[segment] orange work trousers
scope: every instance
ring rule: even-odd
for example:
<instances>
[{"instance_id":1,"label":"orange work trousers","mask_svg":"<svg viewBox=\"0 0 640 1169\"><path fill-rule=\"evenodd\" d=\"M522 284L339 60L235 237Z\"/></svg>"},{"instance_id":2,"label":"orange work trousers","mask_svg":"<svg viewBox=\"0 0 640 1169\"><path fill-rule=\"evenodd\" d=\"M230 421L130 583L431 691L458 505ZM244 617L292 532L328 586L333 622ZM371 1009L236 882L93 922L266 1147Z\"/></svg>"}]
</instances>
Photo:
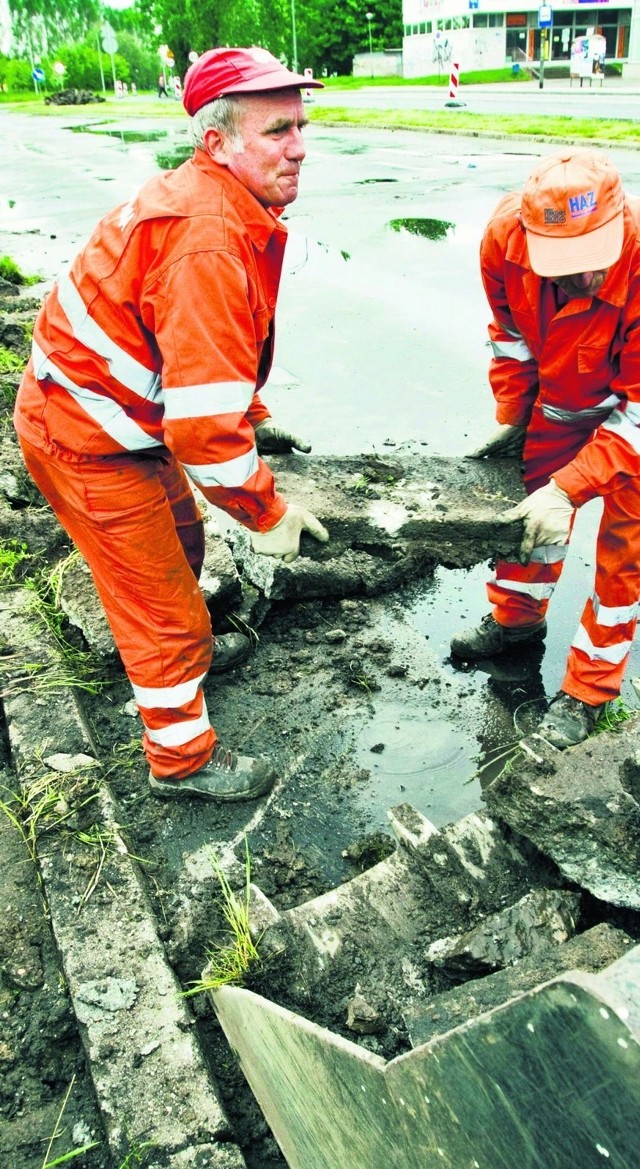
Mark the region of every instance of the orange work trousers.
<instances>
[{"instance_id":1,"label":"orange work trousers","mask_svg":"<svg viewBox=\"0 0 640 1169\"><path fill-rule=\"evenodd\" d=\"M578 629L569 651L561 690L591 705L598 705L619 695L636 627L640 592L640 484L631 478L622 488L603 497L604 508L597 539L594 591L585 604ZM544 616L563 567L567 547L546 546L534 549L529 565L502 561L497 562L495 576L486 588L496 621L508 627L540 621ZM549 481L552 474L569 463L593 432L548 422L536 407L528 433L524 453L524 483L529 494Z\"/></svg>"},{"instance_id":2,"label":"orange work trousers","mask_svg":"<svg viewBox=\"0 0 640 1169\"><path fill-rule=\"evenodd\" d=\"M211 620L198 584L204 556L204 528L199 510L184 470L164 447L160 453L106 457L76 457L57 448L37 448L20 438L26 467L90 568L144 724L143 746L154 776L182 778L203 766L211 756L217 738L209 721L202 687L212 659Z\"/></svg>"}]
</instances>

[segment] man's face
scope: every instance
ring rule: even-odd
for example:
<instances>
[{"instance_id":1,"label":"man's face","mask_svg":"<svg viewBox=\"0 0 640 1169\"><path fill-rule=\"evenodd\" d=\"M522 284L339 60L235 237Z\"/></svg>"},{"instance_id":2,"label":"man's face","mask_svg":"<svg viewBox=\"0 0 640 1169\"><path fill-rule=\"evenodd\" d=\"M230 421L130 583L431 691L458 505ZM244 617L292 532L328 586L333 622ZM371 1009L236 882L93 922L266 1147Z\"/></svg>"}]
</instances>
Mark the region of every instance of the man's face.
<instances>
[{"instance_id":1,"label":"man's face","mask_svg":"<svg viewBox=\"0 0 640 1169\"><path fill-rule=\"evenodd\" d=\"M551 278L563 291L568 298L582 298L595 296L602 286L607 275L608 270L590 271L571 275Z\"/></svg>"},{"instance_id":2,"label":"man's face","mask_svg":"<svg viewBox=\"0 0 640 1169\"><path fill-rule=\"evenodd\" d=\"M243 97L240 111L239 134L244 145L240 150L234 150L232 143L225 143L225 163L230 171L255 197L264 206L286 206L297 198L301 165L306 153L301 132L308 122L299 90L279 90L272 93Z\"/></svg>"}]
</instances>

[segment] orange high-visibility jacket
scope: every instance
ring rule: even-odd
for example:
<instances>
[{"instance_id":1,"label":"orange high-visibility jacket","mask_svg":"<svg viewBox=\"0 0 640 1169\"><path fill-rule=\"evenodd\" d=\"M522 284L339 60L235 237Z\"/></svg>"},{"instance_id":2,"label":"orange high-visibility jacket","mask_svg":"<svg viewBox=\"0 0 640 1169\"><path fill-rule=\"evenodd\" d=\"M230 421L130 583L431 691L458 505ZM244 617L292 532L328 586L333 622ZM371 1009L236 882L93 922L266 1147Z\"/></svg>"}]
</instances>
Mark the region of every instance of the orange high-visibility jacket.
<instances>
[{"instance_id":1,"label":"orange high-visibility jacket","mask_svg":"<svg viewBox=\"0 0 640 1169\"><path fill-rule=\"evenodd\" d=\"M625 204L624 241L621 257L612 267L596 297L573 299L552 313L545 310L545 288L550 283L534 273L529 264L525 234L519 217L520 195L514 192L502 198L487 227L481 245L481 275L494 318L488 329L494 354L488 374L497 403L497 421L514 425L528 425L535 402L547 421L584 432L584 447L562 470L553 472L554 479L578 507L591 498L617 490L630 477L640 473L640 200L627 196Z\"/></svg>"},{"instance_id":2,"label":"orange high-visibility jacket","mask_svg":"<svg viewBox=\"0 0 640 1169\"><path fill-rule=\"evenodd\" d=\"M105 216L67 274L60 276L36 320L31 357L16 401L16 431L33 444L85 457L152 452L168 447L208 499L253 530L271 528L284 514L286 503L276 492L272 473L256 452L253 426L269 415L257 394L269 374L273 348L273 322L287 233L274 211L264 209L232 175L197 148L192 159L175 170L150 179L133 199Z\"/></svg>"}]
</instances>

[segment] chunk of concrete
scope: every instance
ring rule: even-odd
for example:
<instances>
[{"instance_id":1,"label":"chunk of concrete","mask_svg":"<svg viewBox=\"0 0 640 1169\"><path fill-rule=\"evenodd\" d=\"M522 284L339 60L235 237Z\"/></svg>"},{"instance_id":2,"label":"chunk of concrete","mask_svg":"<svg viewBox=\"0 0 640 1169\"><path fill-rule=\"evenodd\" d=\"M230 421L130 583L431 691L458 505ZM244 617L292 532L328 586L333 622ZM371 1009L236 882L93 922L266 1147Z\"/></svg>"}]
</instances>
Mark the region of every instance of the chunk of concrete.
<instances>
[{"instance_id":1,"label":"chunk of concrete","mask_svg":"<svg viewBox=\"0 0 640 1169\"><path fill-rule=\"evenodd\" d=\"M402 1013L413 1048L448 1032L567 971L578 970L595 973L605 968L633 948L633 939L624 931L602 923L559 944L548 944L538 948L536 952L512 965L443 992L428 1000L414 1003Z\"/></svg>"},{"instance_id":2,"label":"chunk of concrete","mask_svg":"<svg viewBox=\"0 0 640 1169\"><path fill-rule=\"evenodd\" d=\"M454 938L441 939L433 943L426 952L426 960L453 977L462 980L479 977L513 964L552 944L559 945L567 941L574 934L579 914L580 896L570 891L540 889L527 894L515 904L485 918L472 929Z\"/></svg>"},{"instance_id":3,"label":"chunk of concrete","mask_svg":"<svg viewBox=\"0 0 640 1169\"><path fill-rule=\"evenodd\" d=\"M535 846L553 860L565 877L591 892L597 899L636 910L640 908L640 806L633 792L632 777L636 774L640 737L640 715L635 714L616 731L607 731L561 753L531 738L535 748L516 757L509 768L484 789L483 798L492 815L532 841Z\"/></svg>"},{"instance_id":4,"label":"chunk of concrete","mask_svg":"<svg viewBox=\"0 0 640 1169\"><path fill-rule=\"evenodd\" d=\"M246 990L227 986L213 993L212 1001L229 1042L238 1053L245 1074L291 1169L388 1169L389 1164L408 1169L510 1169L518 1165L556 1169L615 1164L617 1169L637 1169L639 1150L637 1115L640 1107L640 946L598 974L570 973L546 983L388 1063L354 1043Z\"/></svg>"},{"instance_id":5,"label":"chunk of concrete","mask_svg":"<svg viewBox=\"0 0 640 1169\"><path fill-rule=\"evenodd\" d=\"M384 460L366 455L335 458L289 456L270 456L279 489L285 497L305 506L329 529L330 542L323 545L303 533L300 557L290 565L253 553L247 531L239 528L233 535L235 556L245 578L274 600L326 596L373 595L384 592L437 564L463 568L498 555L513 555L518 548L521 524L501 524L499 515L524 495L517 460L475 460L396 456Z\"/></svg>"}]
</instances>

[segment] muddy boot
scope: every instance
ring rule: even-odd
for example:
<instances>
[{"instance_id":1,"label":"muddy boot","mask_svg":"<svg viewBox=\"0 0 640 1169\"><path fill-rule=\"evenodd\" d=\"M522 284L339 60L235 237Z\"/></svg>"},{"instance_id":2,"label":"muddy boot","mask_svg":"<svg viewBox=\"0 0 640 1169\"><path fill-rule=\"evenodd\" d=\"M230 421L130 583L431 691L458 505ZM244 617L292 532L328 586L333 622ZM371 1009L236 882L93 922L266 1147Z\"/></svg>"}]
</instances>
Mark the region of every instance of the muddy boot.
<instances>
[{"instance_id":1,"label":"muddy boot","mask_svg":"<svg viewBox=\"0 0 640 1169\"><path fill-rule=\"evenodd\" d=\"M248 637L238 632L234 632L213 637L213 656L210 674L220 674L230 671L247 659L251 651L251 643Z\"/></svg>"},{"instance_id":2,"label":"muddy boot","mask_svg":"<svg viewBox=\"0 0 640 1169\"><path fill-rule=\"evenodd\" d=\"M561 691L550 703L549 708L535 734L558 749L563 750L586 740L593 731L598 720L604 711L607 704L603 703L596 706L591 706Z\"/></svg>"},{"instance_id":3,"label":"muddy boot","mask_svg":"<svg viewBox=\"0 0 640 1169\"><path fill-rule=\"evenodd\" d=\"M492 614L487 614L482 619L479 625L467 631L461 631L452 638L450 646L452 655L469 660L494 656L523 647L540 643L546 635L547 628L545 620L529 625L510 627L498 624Z\"/></svg>"},{"instance_id":4,"label":"muddy boot","mask_svg":"<svg viewBox=\"0 0 640 1169\"><path fill-rule=\"evenodd\" d=\"M275 770L267 760L238 755L216 743L212 757L206 765L196 772L182 779L159 779L149 772L149 783L153 794L166 799L187 799L195 797L218 801L234 801L254 799L270 791L275 781Z\"/></svg>"}]
</instances>

